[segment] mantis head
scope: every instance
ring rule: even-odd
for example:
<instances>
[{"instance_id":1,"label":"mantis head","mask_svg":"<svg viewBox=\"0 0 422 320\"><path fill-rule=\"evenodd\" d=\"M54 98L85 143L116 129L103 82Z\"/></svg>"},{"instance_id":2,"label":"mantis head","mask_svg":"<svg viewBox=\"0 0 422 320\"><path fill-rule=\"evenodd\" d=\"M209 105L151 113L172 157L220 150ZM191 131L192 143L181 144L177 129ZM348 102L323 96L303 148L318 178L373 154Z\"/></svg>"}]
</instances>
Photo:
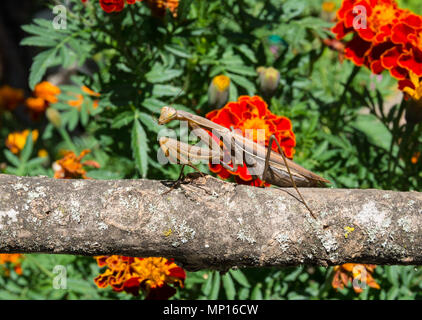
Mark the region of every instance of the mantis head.
<instances>
[{"instance_id":1,"label":"mantis head","mask_svg":"<svg viewBox=\"0 0 422 320\"><path fill-rule=\"evenodd\" d=\"M158 120L158 124L161 125L167 123L176 118L177 112L173 107L165 106L161 109L161 111L160 116Z\"/></svg>"}]
</instances>

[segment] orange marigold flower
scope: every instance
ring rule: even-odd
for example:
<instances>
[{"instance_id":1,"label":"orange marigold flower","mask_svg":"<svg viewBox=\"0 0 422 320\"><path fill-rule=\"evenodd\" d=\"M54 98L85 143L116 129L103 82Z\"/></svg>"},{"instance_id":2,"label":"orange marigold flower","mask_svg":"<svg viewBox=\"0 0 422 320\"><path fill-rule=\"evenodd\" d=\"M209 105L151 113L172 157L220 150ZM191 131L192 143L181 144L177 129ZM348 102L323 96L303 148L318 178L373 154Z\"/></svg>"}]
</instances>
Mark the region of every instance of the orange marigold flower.
<instances>
[{"instance_id":1,"label":"orange marigold flower","mask_svg":"<svg viewBox=\"0 0 422 320\"><path fill-rule=\"evenodd\" d=\"M151 10L152 14L155 16L161 17L165 15L166 10L169 9L173 16L173 17L177 17L177 9L179 4L179 0L146 0L146 2L148 6Z\"/></svg>"},{"instance_id":2,"label":"orange marigold flower","mask_svg":"<svg viewBox=\"0 0 422 320\"><path fill-rule=\"evenodd\" d=\"M66 151L63 158L53 163L54 178L59 179L90 179L86 176L86 172L83 166L91 166L97 168L101 167L96 161L90 160L80 163L83 157L91 151L86 149L82 151L78 157L73 151Z\"/></svg>"},{"instance_id":3,"label":"orange marigold flower","mask_svg":"<svg viewBox=\"0 0 422 320\"><path fill-rule=\"evenodd\" d=\"M265 146L268 147L269 139L274 134L281 146L286 157L292 159L295 151L294 148L296 144L295 136L292 130L291 120L286 117L274 115L269 109L265 101L258 96L248 97L250 96L240 96L237 102L230 102L220 109L209 112L206 116L206 118L227 128L240 129L243 135L250 134L250 138L256 142L258 138L258 133L257 129L265 129ZM238 166L238 170L235 172L228 171L219 164L210 164L209 165L211 171L215 173L222 179L227 179L233 174L237 183L259 186L263 186L264 182L257 178L251 176L246 166ZM278 151L275 141L271 147L274 151Z\"/></svg>"},{"instance_id":4,"label":"orange marigold flower","mask_svg":"<svg viewBox=\"0 0 422 320\"><path fill-rule=\"evenodd\" d=\"M6 147L9 148L12 153L17 154L24 148L26 141L27 138L29 134L29 130L27 128L26 130L19 132L14 132L9 134L6 140ZM37 140L38 136L39 135L38 130L33 130L32 133L32 139L34 142Z\"/></svg>"},{"instance_id":5,"label":"orange marigold flower","mask_svg":"<svg viewBox=\"0 0 422 320\"><path fill-rule=\"evenodd\" d=\"M82 94L76 94L76 100L69 100L68 103L71 106L77 108L78 111L82 110L81 109L81 107L84 101L84 98ZM95 92L89 88L85 86L82 86L81 88L83 92L93 97L99 97L100 95L99 93ZM96 101L93 101L93 107L95 110L98 106L98 100L94 100Z\"/></svg>"},{"instance_id":6,"label":"orange marigold flower","mask_svg":"<svg viewBox=\"0 0 422 320\"><path fill-rule=\"evenodd\" d=\"M0 87L0 109L6 110L13 111L19 103L23 102L24 98L24 91L21 89L16 89L11 87L7 85L3 85L5 86Z\"/></svg>"},{"instance_id":7,"label":"orange marigold flower","mask_svg":"<svg viewBox=\"0 0 422 320\"><path fill-rule=\"evenodd\" d=\"M33 113L38 114L44 112L48 107L50 103L56 103L58 100L57 95L59 95L61 91L58 87L54 85L47 81L45 81L36 85L33 93L34 97L26 98L26 105Z\"/></svg>"},{"instance_id":8,"label":"orange marigold flower","mask_svg":"<svg viewBox=\"0 0 422 320\"><path fill-rule=\"evenodd\" d=\"M10 273L9 269L5 266L8 262L9 263L13 266L13 268L16 273L16 274L21 275L22 273L21 262L24 257L22 254L0 254L0 264L8 277Z\"/></svg>"},{"instance_id":9,"label":"orange marigold flower","mask_svg":"<svg viewBox=\"0 0 422 320\"><path fill-rule=\"evenodd\" d=\"M42 158L46 158L48 157L48 153L46 149L40 149L37 154L38 157Z\"/></svg>"},{"instance_id":10,"label":"orange marigold flower","mask_svg":"<svg viewBox=\"0 0 422 320\"><path fill-rule=\"evenodd\" d=\"M417 151L419 152L414 152L413 156L411 158L411 162L412 164L416 164L418 161L421 155L421 152Z\"/></svg>"},{"instance_id":11,"label":"orange marigold flower","mask_svg":"<svg viewBox=\"0 0 422 320\"><path fill-rule=\"evenodd\" d=\"M165 258L154 257L146 258L129 257L116 255L110 256L99 256L95 257L99 266L108 268L93 280L99 288L104 288L110 285L114 291L119 292L124 291L137 297L140 288L144 292L147 300L168 299L176 293L176 289L170 285L183 288L186 275L184 270L176 265L173 261Z\"/></svg>"},{"instance_id":12,"label":"orange marigold flower","mask_svg":"<svg viewBox=\"0 0 422 320\"><path fill-rule=\"evenodd\" d=\"M363 290L365 285L377 289L381 289L377 282L373 279L372 274L376 266L377 265L363 264L358 264L348 263L338 266L334 266L334 274L332 282L332 287L337 290L338 288L343 289L344 287L349 285L349 282L352 282L355 293L361 293ZM353 283L353 279L359 280L360 283ZM358 284L363 284L363 286Z\"/></svg>"}]
</instances>

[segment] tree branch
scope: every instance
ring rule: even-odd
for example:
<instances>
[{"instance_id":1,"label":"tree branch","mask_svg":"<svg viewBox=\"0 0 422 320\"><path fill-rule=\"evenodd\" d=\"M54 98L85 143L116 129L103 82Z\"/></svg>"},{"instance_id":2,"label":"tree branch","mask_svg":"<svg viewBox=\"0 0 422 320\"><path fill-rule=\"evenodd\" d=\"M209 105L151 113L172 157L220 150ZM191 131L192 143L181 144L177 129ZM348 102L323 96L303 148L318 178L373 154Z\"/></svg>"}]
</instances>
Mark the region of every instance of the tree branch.
<instances>
[{"instance_id":1,"label":"tree branch","mask_svg":"<svg viewBox=\"0 0 422 320\"><path fill-rule=\"evenodd\" d=\"M8 175L0 175L0 252L32 253L36 252L87 255L120 254L130 256L160 256L173 258L187 270L211 269L226 270L232 266L247 267L281 266L307 264L328 266L349 262L379 264L422 264L422 192L398 192L377 190L301 188L301 192L318 219L313 219L293 189L257 188L229 183L207 176L189 175L186 181L179 187L166 194L168 182L149 180L62 180L43 177L19 177Z\"/></svg>"}]
</instances>

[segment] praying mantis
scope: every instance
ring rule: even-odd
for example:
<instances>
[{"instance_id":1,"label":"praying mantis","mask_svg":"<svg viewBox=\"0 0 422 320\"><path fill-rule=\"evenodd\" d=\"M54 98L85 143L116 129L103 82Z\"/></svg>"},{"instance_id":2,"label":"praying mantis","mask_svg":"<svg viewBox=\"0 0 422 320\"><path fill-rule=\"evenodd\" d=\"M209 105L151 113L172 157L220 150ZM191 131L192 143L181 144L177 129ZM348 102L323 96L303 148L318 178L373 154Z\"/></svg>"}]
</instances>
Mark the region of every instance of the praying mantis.
<instances>
[{"instance_id":1,"label":"praying mantis","mask_svg":"<svg viewBox=\"0 0 422 320\"><path fill-rule=\"evenodd\" d=\"M235 172L239 163L239 159L245 159L245 163L251 173L251 175L257 177L263 181L281 187L294 187L306 207L314 218L316 219L312 211L308 206L302 196L297 187L316 187L330 182L329 181L310 171L302 167L291 160L286 158L280 145L273 134L269 140L269 146L272 146L273 141L276 142L278 149L280 153L274 152L271 147L267 148L263 145L255 142L239 133L236 132L233 128L229 129L200 116L181 110L177 110L168 106L162 108L160 116L157 123L161 125L173 120L186 121L190 127L194 132L210 149L205 149L194 146L165 137L160 138L159 143L165 155L174 161L178 160L185 165L188 165L199 171L192 163L191 159L200 160L216 161L229 171ZM210 131L219 138L222 138L222 146L210 136L206 130ZM181 174L178 180L182 177L184 165ZM233 163L232 167L228 164Z\"/></svg>"}]
</instances>

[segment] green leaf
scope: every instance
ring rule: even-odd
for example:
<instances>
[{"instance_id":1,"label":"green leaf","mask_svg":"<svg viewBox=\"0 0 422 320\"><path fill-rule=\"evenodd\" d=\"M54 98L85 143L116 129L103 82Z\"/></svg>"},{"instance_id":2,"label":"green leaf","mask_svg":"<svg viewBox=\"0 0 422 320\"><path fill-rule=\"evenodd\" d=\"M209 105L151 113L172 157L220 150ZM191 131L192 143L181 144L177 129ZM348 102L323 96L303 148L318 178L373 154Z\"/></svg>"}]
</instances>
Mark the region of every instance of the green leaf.
<instances>
[{"instance_id":1,"label":"green leaf","mask_svg":"<svg viewBox=\"0 0 422 320\"><path fill-rule=\"evenodd\" d=\"M93 104L91 103L93 102L88 99L84 99L84 101L83 101L80 113L80 118L82 126L84 126L84 127L88 124L89 116L88 112L89 104Z\"/></svg>"},{"instance_id":2,"label":"green leaf","mask_svg":"<svg viewBox=\"0 0 422 320\"><path fill-rule=\"evenodd\" d=\"M73 108L72 109L72 110L68 112L67 113L69 117L68 122L68 127L69 131L73 131L76 127L78 123L79 119L79 112L77 109Z\"/></svg>"},{"instance_id":3,"label":"green leaf","mask_svg":"<svg viewBox=\"0 0 422 320\"><path fill-rule=\"evenodd\" d=\"M139 112L138 114L139 118L144 125L151 131L158 132L161 128L158 124L156 120L154 120L154 118L147 114L142 112Z\"/></svg>"},{"instance_id":4,"label":"green leaf","mask_svg":"<svg viewBox=\"0 0 422 320\"><path fill-rule=\"evenodd\" d=\"M230 83L229 92L229 100L227 101L237 101L238 97L238 91L236 85L234 83Z\"/></svg>"},{"instance_id":5,"label":"green leaf","mask_svg":"<svg viewBox=\"0 0 422 320\"><path fill-rule=\"evenodd\" d=\"M254 95L256 91L255 85L250 81L244 77L242 76L236 75L231 73L227 73L227 74L231 80L240 86L246 89L247 90L249 95Z\"/></svg>"},{"instance_id":6,"label":"green leaf","mask_svg":"<svg viewBox=\"0 0 422 320\"><path fill-rule=\"evenodd\" d=\"M21 162L21 164L26 163L29 159L32 153L33 149L33 145L32 132L30 131L26 139L25 145L22 151L20 156Z\"/></svg>"},{"instance_id":7,"label":"green leaf","mask_svg":"<svg viewBox=\"0 0 422 320\"><path fill-rule=\"evenodd\" d=\"M126 112L121 113L114 118L112 123L111 128L116 129L118 129L122 127L127 125L133 121L134 117L134 112L132 111L124 111Z\"/></svg>"},{"instance_id":8,"label":"green leaf","mask_svg":"<svg viewBox=\"0 0 422 320\"><path fill-rule=\"evenodd\" d=\"M30 37L24 38L20 43L20 45L25 46L29 46L48 47L52 47L56 45L56 41L50 38L48 38L40 36L32 36Z\"/></svg>"},{"instance_id":9,"label":"green leaf","mask_svg":"<svg viewBox=\"0 0 422 320\"><path fill-rule=\"evenodd\" d=\"M225 68L229 71L238 74L247 76L251 76L255 77L257 76L257 72L251 67L240 65L229 65Z\"/></svg>"},{"instance_id":10,"label":"green leaf","mask_svg":"<svg viewBox=\"0 0 422 320\"><path fill-rule=\"evenodd\" d=\"M33 63L31 67L29 78L29 85L31 89L34 89L35 85L40 82L46 71L48 67L51 67L55 61L55 58L57 50L56 47L42 52L33 59Z\"/></svg>"},{"instance_id":11,"label":"green leaf","mask_svg":"<svg viewBox=\"0 0 422 320\"><path fill-rule=\"evenodd\" d=\"M155 85L153 89L153 96L159 97L166 96L175 96L181 93L182 89L180 87L176 87L171 85L161 85L157 84L159 85Z\"/></svg>"},{"instance_id":12,"label":"green leaf","mask_svg":"<svg viewBox=\"0 0 422 320\"><path fill-rule=\"evenodd\" d=\"M27 162L27 167L30 168L39 166L43 164L46 160L47 159L43 158L37 157L38 158L31 159L31 160Z\"/></svg>"},{"instance_id":13,"label":"green leaf","mask_svg":"<svg viewBox=\"0 0 422 320\"><path fill-rule=\"evenodd\" d=\"M209 298L209 300L215 300L218 298L221 282L220 283L221 278L220 274L218 271L214 271L213 274L213 278L212 289Z\"/></svg>"},{"instance_id":14,"label":"green leaf","mask_svg":"<svg viewBox=\"0 0 422 320\"><path fill-rule=\"evenodd\" d=\"M235 49L239 50L242 53L252 62L255 63L257 63L257 60L254 51L250 49L250 47L245 44L241 44L240 46L236 46Z\"/></svg>"},{"instance_id":15,"label":"green leaf","mask_svg":"<svg viewBox=\"0 0 422 320\"><path fill-rule=\"evenodd\" d=\"M244 300L248 299L250 293L250 289L244 287L239 290L238 297L240 300Z\"/></svg>"},{"instance_id":16,"label":"green leaf","mask_svg":"<svg viewBox=\"0 0 422 320\"><path fill-rule=\"evenodd\" d=\"M202 287L202 293L206 296L208 296L210 293L212 288L213 278L213 272L209 272L208 275L208 277Z\"/></svg>"},{"instance_id":17,"label":"green leaf","mask_svg":"<svg viewBox=\"0 0 422 320\"><path fill-rule=\"evenodd\" d=\"M173 54L182 58L190 58L193 56L188 52L187 52L182 48L178 46L172 45L173 46L167 45L166 46L165 44L164 49Z\"/></svg>"},{"instance_id":18,"label":"green leaf","mask_svg":"<svg viewBox=\"0 0 422 320\"><path fill-rule=\"evenodd\" d=\"M242 271L240 270L231 270L229 271L231 275L238 283L244 287L250 288L250 285L246 277Z\"/></svg>"},{"instance_id":19,"label":"green leaf","mask_svg":"<svg viewBox=\"0 0 422 320\"><path fill-rule=\"evenodd\" d=\"M44 38L54 39L58 39L62 38L64 33L67 33L66 30L56 30L52 28L52 25L50 20L49 22L49 26L37 26L33 24L29 25L25 25L21 28L26 32L33 35L40 36Z\"/></svg>"},{"instance_id":20,"label":"green leaf","mask_svg":"<svg viewBox=\"0 0 422 320\"><path fill-rule=\"evenodd\" d=\"M157 99L153 98L147 98L149 99L145 99L141 104L143 107L154 113L160 113L162 107L166 105L166 103Z\"/></svg>"},{"instance_id":21,"label":"green leaf","mask_svg":"<svg viewBox=\"0 0 422 320\"><path fill-rule=\"evenodd\" d=\"M148 139L146 134L142 126L139 121L135 119L132 131L132 137L131 142L133 155L135 160L135 164L141 174L142 178L146 177L148 169L148 153L149 149L148 144Z\"/></svg>"},{"instance_id":22,"label":"green leaf","mask_svg":"<svg viewBox=\"0 0 422 320\"><path fill-rule=\"evenodd\" d=\"M387 294L386 299L389 300L394 300L397 296L399 292L399 288L394 286L392 287L391 287Z\"/></svg>"},{"instance_id":23,"label":"green leaf","mask_svg":"<svg viewBox=\"0 0 422 320\"><path fill-rule=\"evenodd\" d=\"M371 114L366 115L359 115L355 121L350 125L365 134L370 142L375 145L382 148L387 151L389 150L391 144L392 136L390 132L386 126L375 116Z\"/></svg>"},{"instance_id":24,"label":"green leaf","mask_svg":"<svg viewBox=\"0 0 422 320\"><path fill-rule=\"evenodd\" d=\"M62 46L60 50L60 57L62 62L63 68L68 68L72 66L72 65L75 61L77 57L75 53L66 46Z\"/></svg>"},{"instance_id":25,"label":"green leaf","mask_svg":"<svg viewBox=\"0 0 422 320\"><path fill-rule=\"evenodd\" d=\"M261 286L262 286L259 282L254 288L251 294L251 300L261 300L263 299L263 295L261 290Z\"/></svg>"},{"instance_id":26,"label":"green leaf","mask_svg":"<svg viewBox=\"0 0 422 320\"><path fill-rule=\"evenodd\" d=\"M172 79L179 77L183 72L183 70L167 69L167 70L162 67L155 67L155 68L146 74L145 76L148 82L155 83L159 83L166 82Z\"/></svg>"},{"instance_id":27,"label":"green leaf","mask_svg":"<svg viewBox=\"0 0 422 320\"><path fill-rule=\"evenodd\" d=\"M18 167L20 165L20 161L18 157L13 154L10 150L6 149L4 150L4 154L7 160L16 167Z\"/></svg>"},{"instance_id":28,"label":"green leaf","mask_svg":"<svg viewBox=\"0 0 422 320\"><path fill-rule=\"evenodd\" d=\"M225 290L226 295L229 300L233 300L235 298L236 292L235 286L233 281L230 275L230 273L227 273L222 276L222 278L223 286Z\"/></svg>"},{"instance_id":29,"label":"green leaf","mask_svg":"<svg viewBox=\"0 0 422 320\"><path fill-rule=\"evenodd\" d=\"M399 269L398 266L387 266L385 267L388 279L393 286L398 287L400 286L399 281L399 272L398 274Z\"/></svg>"}]
</instances>

